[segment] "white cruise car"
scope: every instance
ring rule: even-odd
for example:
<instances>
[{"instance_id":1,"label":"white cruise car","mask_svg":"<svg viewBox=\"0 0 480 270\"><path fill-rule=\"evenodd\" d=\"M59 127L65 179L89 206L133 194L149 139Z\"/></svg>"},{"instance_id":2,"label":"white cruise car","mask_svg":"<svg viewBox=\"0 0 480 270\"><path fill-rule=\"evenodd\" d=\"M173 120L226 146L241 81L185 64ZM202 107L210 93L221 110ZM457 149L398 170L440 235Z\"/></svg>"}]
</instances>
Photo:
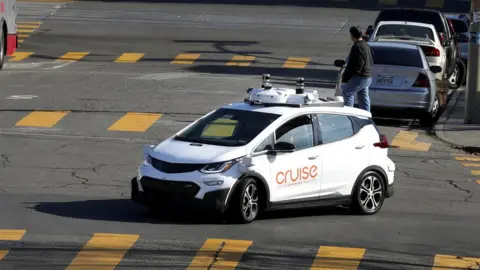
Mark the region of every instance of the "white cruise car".
<instances>
[{"instance_id":1,"label":"white cruise car","mask_svg":"<svg viewBox=\"0 0 480 270\"><path fill-rule=\"evenodd\" d=\"M442 80L445 75L447 58L446 53L434 25L414 22L396 21L381 21L373 31L372 35L370 36L369 41L374 42L405 43L419 46L423 51L430 66L439 66L443 70L435 75L438 80Z\"/></svg>"},{"instance_id":2,"label":"white cruise car","mask_svg":"<svg viewBox=\"0 0 480 270\"><path fill-rule=\"evenodd\" d=\"M144 159L138 170L138 174L131 182L131 192L132 200L153 209L160 205L175 208L179 206L203 206L240 223L250 223L263 211L279 209L334 205L348 206L357 213L373 214L380 210L386 198L393 196L395 164L388 156L388 142L385 136L379 133L370 112L343 106L343 102L319 98L316 90L304 90L303 78L299 78L296 89L276 88L271 86L267 73L262 87L257 89L249 88L244 101L223 106L207 114L156 146L145 146Z\"/></svg>"}]
</instances>

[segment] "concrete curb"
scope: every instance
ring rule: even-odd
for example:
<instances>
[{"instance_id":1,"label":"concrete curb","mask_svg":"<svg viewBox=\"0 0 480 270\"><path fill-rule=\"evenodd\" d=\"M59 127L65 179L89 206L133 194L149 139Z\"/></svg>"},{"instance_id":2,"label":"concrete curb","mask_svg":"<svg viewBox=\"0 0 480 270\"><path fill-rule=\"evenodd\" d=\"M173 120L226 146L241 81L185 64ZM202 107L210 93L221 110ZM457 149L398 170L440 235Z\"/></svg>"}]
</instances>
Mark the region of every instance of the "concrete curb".
<instances>
[{"instance_id":1,"label":"concrete curb","mask_svg":"<svg viewBox=\"0 0 480 270\"><path fill-rule=\"evenodd\" d=\"M444 127L449 119L457 104L460 97L460 91L454 91L454 92L448 102L446 108L438 120L434 127L434 132L436 137L442 141L450 145L454 148L460 149L465 151L469 153L480 153L480 147L471 147L459 144L447 137L444 131Z\"/></svg>"}]
</instances>

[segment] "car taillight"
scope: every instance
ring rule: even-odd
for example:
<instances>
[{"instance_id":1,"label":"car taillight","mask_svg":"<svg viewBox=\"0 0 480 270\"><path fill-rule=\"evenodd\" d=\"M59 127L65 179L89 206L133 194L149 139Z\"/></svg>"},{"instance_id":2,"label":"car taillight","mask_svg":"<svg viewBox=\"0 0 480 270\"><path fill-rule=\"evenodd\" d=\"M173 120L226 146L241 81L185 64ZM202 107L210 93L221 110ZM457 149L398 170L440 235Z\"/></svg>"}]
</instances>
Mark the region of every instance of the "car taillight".
<instances>
[{"instance_id":1,"label":"car taillight","mask_svg":"<svg viewBox=\"0 0 480 270\"><path fill-rule=\"evenodd\" d=\"M413 87L421 87L423 88L428 87L430 86L428 77L425 74L421 73L420 73L417 78L413 85Z\"/></svg>"},{"instance_id":2,"label":"car taillight","mask_svg":"<svg viewBox=\"0 0 480 270\"><path fill-rule=\"evenodd\" d=\"M389 147L389 144L387 139L385 135L380 134L380 142L374 143L374 147L387 148Z\"/></svg>"},{"instance_id":3,"label":"car taillight","mask_svg":"<svg viewBox=\"0 0 480 270\"><path fill-rule=\"evenodd\" d=\"M434 47L424 46L421 47L427 57L428 56L439 57L440 55L440 50Z\"/></svg>"}]
</instances>

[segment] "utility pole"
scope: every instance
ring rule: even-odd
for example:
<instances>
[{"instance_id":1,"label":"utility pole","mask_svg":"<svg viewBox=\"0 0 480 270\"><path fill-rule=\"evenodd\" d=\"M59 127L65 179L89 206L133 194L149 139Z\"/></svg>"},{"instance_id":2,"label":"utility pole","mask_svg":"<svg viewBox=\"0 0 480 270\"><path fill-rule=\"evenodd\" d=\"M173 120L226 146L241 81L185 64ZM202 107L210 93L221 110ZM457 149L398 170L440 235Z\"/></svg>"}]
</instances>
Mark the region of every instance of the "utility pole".
<instances>
[{"instance_id":1,"label":"utility pole","mask_svg":"<svg viewBox=\"0 0 480 270\"><path fill-rule=\"evenodd\" d=\"M467 124L480 124L480 82L479 75L480 67L480 0L471 0L470 14L471 16L470 32L471 38L468 47L468 56L467 79L465 102L465 115L464 122Z\"/></svg>"}]
</instances>

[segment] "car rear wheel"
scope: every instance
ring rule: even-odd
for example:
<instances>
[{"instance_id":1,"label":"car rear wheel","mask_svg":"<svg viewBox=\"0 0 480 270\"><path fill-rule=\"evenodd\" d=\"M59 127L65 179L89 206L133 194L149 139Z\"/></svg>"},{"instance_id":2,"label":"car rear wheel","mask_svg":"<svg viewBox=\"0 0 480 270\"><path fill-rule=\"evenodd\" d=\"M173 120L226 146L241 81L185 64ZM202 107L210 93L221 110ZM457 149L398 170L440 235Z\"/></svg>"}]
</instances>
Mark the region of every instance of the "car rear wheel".
<instances>
[{"instance_id":1,"label":"car rear wheel","mask_svg":"<svg viewBox=\"0 0 480 270\"><path fill-rule=\"evenodd\" d=\"M432 125L437 119L440 113L441 108L440 103L440 101L437 95L436 94L433 104L432 111L430 112L426 112L419 118L420 124L421 126L428 127Z\"/></svg>"},{"instance_id":2,"label":"car rear wheel","mask_svg":"<svg viewBox=\"0 0 480 270\"><path fill-rule=\"evenodd\" d=\"M362 176L360 181L357 184L352 195L352 203L351 208L355 213L365 215L371 215L376 213L382 208L385 197L385 185L381 175L374 171L369 171Z\"/></svg>"},{"instance_id":3,"label":"car rear wheel","mask_svg":"<svg viewBox=\"0 0 480 270\"><path fill-rule=\"evenodd\" d=\"M258 186L256 179L251 178L247 178L243 181L242 181L236 189L232 198L230 213L230 218L235 222L246 223L250 223L256 219L260 211L260 201L261 193Z\"/></svg>"}]
</instances>

